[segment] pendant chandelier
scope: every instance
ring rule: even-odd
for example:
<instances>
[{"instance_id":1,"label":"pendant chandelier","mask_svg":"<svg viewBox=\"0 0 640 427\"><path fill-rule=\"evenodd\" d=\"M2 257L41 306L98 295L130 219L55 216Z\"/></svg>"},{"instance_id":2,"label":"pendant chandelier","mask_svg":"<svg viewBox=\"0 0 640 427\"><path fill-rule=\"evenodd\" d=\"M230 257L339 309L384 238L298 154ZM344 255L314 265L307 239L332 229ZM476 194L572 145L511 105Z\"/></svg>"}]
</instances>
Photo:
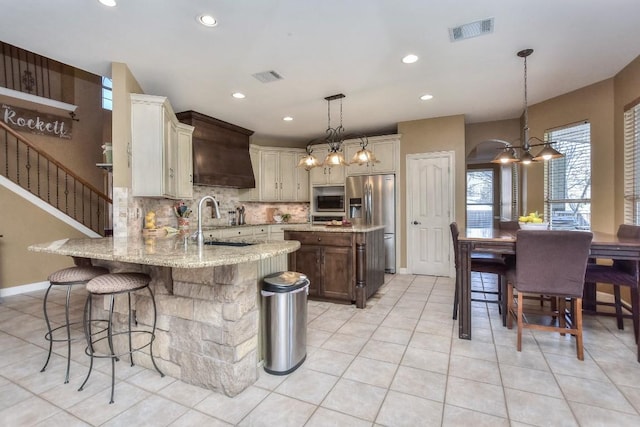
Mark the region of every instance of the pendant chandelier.
<instances>
[{"instance_id":1,"label":"pendant chandelier","mask_svg":"<svg viewBox=\"0 0 640 427\"><path fill-rule=\"evenodd\" d=\"M308 143L306 147L306 155L299 160L297 167L303 168L308 171L313 168L321 166L328 167L353 164L363 165L366 164L379 163L373 152L367 148L369 139L365 136L360 136L360 147L349 163L345 160L343 152L344 134L344 128L342 124L343 115L342 108L342 100L346 96L341 93L324 98L327 102L327 117L328 121L325 138L321 140L316 139ZM328 153L323 162L320 162L313 154L312 146L318 144L329 144ZM331 102L340 100L340 117L338 126L331 127Z\"/></svg>"},{"instance_id":2,"label":"pendant chandelier","mask_svg":"<svg viewBox=\"0 0 640 427\"><path fill-rule=\"evenodd\" d=\"M368 139L365 135L359 138L361 140L360 144L361 148L355 153L350 162L350 164L354 164L363 165L368 164L379 163L380 161L376 158L374 153L366 148L368 144Z\"/></svg>"},{"instance_id":3,"label":"pendant chandelier","mask_svg":"<svg viewBox=\"0 0 640 427\"><path fill-rule=\"evenodd\" d=\"M318 167L322 165L319 161L313 154L313 149L311 148L312 144L310 142L306 147L306 156L302 157L299 161L297 167L302 168L308 171L314 167Z\"/></svg>"},{"instance_id":4,"label":"pendant chandelier","mask_svg":"<svg viewBox=\"0 0 640 427\"><path fill-rule=\"evenodd\" d=\"M520 146L515 146L510 144L506 144L502 151L491 161L494 163L507 164L517 162L527 165L531 163L565 156L550 146L556 142L547 141L543 141L536 137L529 137L528 113L527 70L527 57L533 53L533 49L526 49L518 52L516 56L524 58L524 118L523 139L524 143ZM531 147L543 146L542 150L535 156L531 154ZM518 156L517 153L517 148L523 152Z\"/></svg>"},{"instance_id":5,"label":"pendant chandelier","mask_svg":"<svg viewBox=\"0 0 640 427\"><path fill-rule=\"evenodd\" d=\"M346 96L343 94L337 94L325 98L328 108L328 125L327 125L325 141L329 146L329 151L322 165L330 167L332 166L347 165L342 152L342 146L344 130L342 123L343 112L342 111L342 99ZM340 100L340 121L339 125L335 127L331 127L331 102L335 100Z\"/></svg>"}]
</instances>

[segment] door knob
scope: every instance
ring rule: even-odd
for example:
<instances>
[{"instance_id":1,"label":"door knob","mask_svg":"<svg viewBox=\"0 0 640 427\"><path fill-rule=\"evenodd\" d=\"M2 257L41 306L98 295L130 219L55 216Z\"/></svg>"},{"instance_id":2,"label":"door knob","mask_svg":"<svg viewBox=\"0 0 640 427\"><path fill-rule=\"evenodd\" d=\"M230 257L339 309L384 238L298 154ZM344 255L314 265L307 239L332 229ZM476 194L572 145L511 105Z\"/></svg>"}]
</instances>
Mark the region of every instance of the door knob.
<instances>
[{"instance_id":1,"label":"door knob","mask_svg":"<svg viewBox=\"0 0 640 427\"><path fill-rule=\"evenodd\" d=\"M414 220L413 223L414 225L418 225L422 223Z\"/></svg>"}]
</instances>

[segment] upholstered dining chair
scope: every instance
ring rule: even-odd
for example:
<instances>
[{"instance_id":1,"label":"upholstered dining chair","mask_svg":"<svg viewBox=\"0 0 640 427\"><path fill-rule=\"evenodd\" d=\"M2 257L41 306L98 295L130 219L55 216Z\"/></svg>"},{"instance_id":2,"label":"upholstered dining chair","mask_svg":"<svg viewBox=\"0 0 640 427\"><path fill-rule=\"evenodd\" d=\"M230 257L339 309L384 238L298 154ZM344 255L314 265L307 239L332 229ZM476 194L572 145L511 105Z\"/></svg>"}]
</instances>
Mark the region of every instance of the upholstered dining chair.
<instances>
[{"instance_id":1,"label":"upholstered dining chair","mask_svg":"<svg viewBox=\"0 0 640 427\"><path fill-rule=\"evenodd\" d=\"M477 298L470 299L475 302L482 302L495 303L499 304L499 310L502 316L503 326L506 326L506 313L507 307L505 297L505 284L504 277L506 274L508 267L504 257L499 254L482 253L474 252L471 255L471 271L475 272L495 274L498 275L498 291L490 291L472 288L472 293L480 293L497 295L497 299ZM457 249L458 245L459 230L456 222L450 224L454 253L454 260L457 271L459 264ZM453 315L453 320L457 319L457 315L459 298L458 279L456 274L456 282L454 298Z\"/></svg>"},{"instance_id":2,"label":"upholstered dining chair","mask_svg":"<svg viewBox=\"0 0 640 427\"><path fill-rule=\"evenodd\" d=\"M627 310L631 312L631 316L636 344L638 341L640 323L640 315L638 281L640 277L640 266L638 261L622 260L614 260L612 265L599 265L594 262L590 262L587 266L585 278L585 283L604 283L613 285L614 297L614 302L610 303L596 300L596 305L606 305L615 307L615 315L617 319L617 326L619 330L624 330L623 317L629 317L623 315L623 307ZM618 229L617 236L620 238L640 238L640 226L621 224ZM629 287L631 295L631 304L628 306L623 306L620 290L621 286ZM597 314L607 314L602 312L596 311Z\"/></svg>"},{"instance_id":3,"label":"upholstered dining chair","mask_svg":"<svg viewBox=\"0 0 640 427\"><path fill-rule=\"evenodd\" d=\"M516 267L507 273L508 289L508 327L512 328L512 316L517 318L517 350L521 352L523 328L561 332L561 334L570 333L576 337L576 350L579 361L584 359L582 332L582 299L585 274L593 233L580 231L559 231L519 230L516 236ZM547 312L537 309L533 313L557 317L558 325L524 323L523 298L525 293L540 294L558 298L557 311L551 310ZM568 323L565 318L565 298L572 298L572 316ZM517 310L514 306L514 287L517 291ZM527 309L527 314L532 313Z\"/></svg>"}]
</instances>

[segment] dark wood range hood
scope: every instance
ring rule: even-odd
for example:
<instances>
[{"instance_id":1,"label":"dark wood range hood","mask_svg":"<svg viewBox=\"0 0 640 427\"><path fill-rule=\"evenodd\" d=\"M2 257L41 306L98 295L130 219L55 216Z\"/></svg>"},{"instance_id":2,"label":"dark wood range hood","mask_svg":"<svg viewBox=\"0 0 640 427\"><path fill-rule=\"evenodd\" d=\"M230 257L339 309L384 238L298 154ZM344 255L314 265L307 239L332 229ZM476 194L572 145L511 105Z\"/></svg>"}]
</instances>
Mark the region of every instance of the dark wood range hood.
<instances>
[{"instance_id":1,"label":"dark wood range hood","mask_svg":"<svg viewBox=\"0 0 640 427\"><path fill-rule=\"evenodd\" d=\"M193 146L193 184L241 188L255 188L255 180L249 153L249 138L254 132L250 130L228 123L194 111L184 111L176 114L178 120L195 127L192 138Z\"/></svg>"}]
</instances>

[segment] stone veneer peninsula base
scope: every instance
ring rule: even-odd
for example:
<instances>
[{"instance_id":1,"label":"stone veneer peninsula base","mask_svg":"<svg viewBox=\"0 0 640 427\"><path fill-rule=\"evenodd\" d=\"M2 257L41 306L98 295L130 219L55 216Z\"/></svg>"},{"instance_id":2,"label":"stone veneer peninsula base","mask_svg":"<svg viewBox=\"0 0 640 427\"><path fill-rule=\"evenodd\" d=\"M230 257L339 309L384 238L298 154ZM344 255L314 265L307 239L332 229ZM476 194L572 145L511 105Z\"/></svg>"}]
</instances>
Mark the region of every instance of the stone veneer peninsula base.
<instances>
[{"instance_id":1,"label":"stone veneer peninsula base","mask_svg":"<svg viewBox=\"0 0 640 427\"><path fill-rule=\"evenodd\" d=\"M54 253L73 256L77 264L90 263L106 267L112 272L142 272L152 276L150 286L155 296L157 309L156 338L153 345L154 356L159 367L164 373L186 382L233 396L239 393L257 380L259 356L259 292L258 270L262 276L269 272L269 259L286 258L286 254L299 248L299 242L263 242L244 248L192 247L176 239L155 240L152 250L143 242L127 238L125 243L112 238L99 239L76 239L33 245L29 249L33 251ZM153 322L151 298L143 292L135 293L134 309L138 325L150 330ZM126 327L127 298L116 299L117 324ZM153 370L150 358L144 354L134 356L135 363ZM97 298L93 310L106 310L108 303ZM124 341L115 343L116 347L127 345ZM281 264L274 262L274 270L281 268ZM142 351L148 353L148 347Z\"/></svg>"}]
</instances>

